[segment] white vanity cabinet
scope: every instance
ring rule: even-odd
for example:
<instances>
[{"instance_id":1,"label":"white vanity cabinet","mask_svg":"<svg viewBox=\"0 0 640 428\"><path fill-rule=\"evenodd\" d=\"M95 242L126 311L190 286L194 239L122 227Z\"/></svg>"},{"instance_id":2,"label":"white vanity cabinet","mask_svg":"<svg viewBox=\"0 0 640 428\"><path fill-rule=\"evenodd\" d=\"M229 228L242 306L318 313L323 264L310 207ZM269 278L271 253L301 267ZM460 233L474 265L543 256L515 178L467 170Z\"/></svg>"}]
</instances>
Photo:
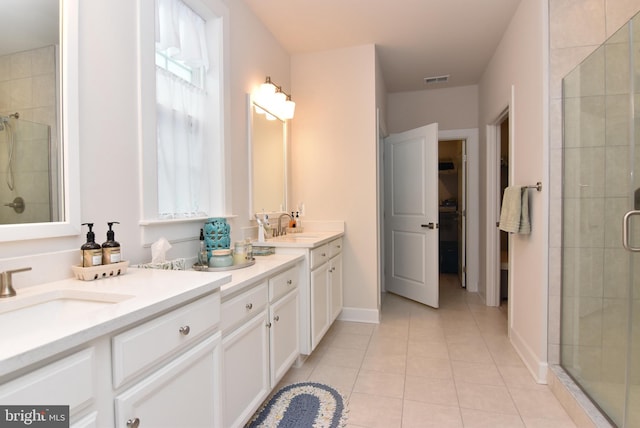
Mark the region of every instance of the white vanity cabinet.
<instances>
[{"instance_id":1,"label":"white vanity cabinet","mask_svg":"<svg viewBox=\"0 0 640 428\"><path fill-rule=\"evenodd\" d=\"M299 334L300 327L299 318L299 290L298 290L300 270L296 267L283 272L269 280L269 288L270 306L269 310L270 336L270 370L271 388L274 388L295 361L300 353Z\"/></svg>"},{"instance_id":2,"label":"white vanity cabinet","mask_svg":"<svg viewBox=\"0 0 640 428\"><path fill-rule=\"evenodd\" d=\"M96 362L95 348L90 347L41 367L0 386L0 402L4 405L36 406L49 405L68 405L72 421L75 414L88 408L95 404L97 389L96 375L94 369Z\"/></svg>"},{"instance_id":3,"label":"white vanity cabinet","mask_svg":"<svg viewBox=\"0 0 640 428\"><path fill-rule=\"evenodd\" d=\"M266 280L243 287L241 294L224 298L222 304L222 329L223 411L223 427L239 427L244 425L290 367L299 355L299 311L298 296L299 268L295 266L273 275Z\"/></svg>"},{"instance_id":4,"label":"white vanity cabinet","mask_svg":"<svg viewBox=\"0 0 640 428\"><path fill-rule=\"evenodd\" d=\"M342 247L343 243L342 238L338 238L329 243L329 277L331 300L331 322L335 321L343 309L343 277L342 270L343 264Z\"/></svg>"},{"instance_id":5,"label":"white vanity cabinet","mask_svg":"<svg viewBox=\"0 0 640 428\"><path fill-rule=\"evenodd\" d=\"M220 295L216 292L117 335L112 340L113 387L118 388L123 385L125 389L115 396L115 426L119 428L134 428L138 426L169 427L181 426L198 427L219 426L220 412L218 386L220 377L218 371L221 334L217 329L220 319ZM133 382L132 386L125 385Z\"/></svg>"},{"instance_id":6,"label":"white vanity cabinet","mask_svg":"<svg viewBox=\"0 0 640 428\"><path fill-rule=\"evenodd\" d=\"M223 418L225 427L241 426L244 421L250 417L253 411L264 399L269 391L269 341L268 316L268 284L265 280L242 294L222 303L223 331L222 354L223 378Z\"/></svg>"},{"instance_id":7,"label":"white vanity cabinet","mask_svg":"<svg viewBox=\"0 0 640 428\"><path fill-rule=\"evenodd\" d=\"M311 303L310 308L311 330L311 350L315 349L341 311L343 304L342 279L342 238L338 238L310 251L310 289Z\"/></svg>"}]
</instances>

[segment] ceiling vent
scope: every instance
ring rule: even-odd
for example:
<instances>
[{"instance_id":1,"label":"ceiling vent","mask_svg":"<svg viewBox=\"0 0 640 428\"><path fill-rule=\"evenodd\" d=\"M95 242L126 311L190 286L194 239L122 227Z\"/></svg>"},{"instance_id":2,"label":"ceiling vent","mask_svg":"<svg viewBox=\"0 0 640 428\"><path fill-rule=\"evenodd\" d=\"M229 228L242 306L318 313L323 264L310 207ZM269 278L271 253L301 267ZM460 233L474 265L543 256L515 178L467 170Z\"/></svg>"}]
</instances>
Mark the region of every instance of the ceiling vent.
<instances>
[{"instance_id":1,"label":"ceiling vent","mask_svg":"<svg viewBox=\"0 0 640 428\"><path fill-rule=\"evenodd\" d=\"M424 78L425 85L426 84L444 83L448 82L450 75L444 75L440 76L428 77Z\"/></svg>"}]
</instances>

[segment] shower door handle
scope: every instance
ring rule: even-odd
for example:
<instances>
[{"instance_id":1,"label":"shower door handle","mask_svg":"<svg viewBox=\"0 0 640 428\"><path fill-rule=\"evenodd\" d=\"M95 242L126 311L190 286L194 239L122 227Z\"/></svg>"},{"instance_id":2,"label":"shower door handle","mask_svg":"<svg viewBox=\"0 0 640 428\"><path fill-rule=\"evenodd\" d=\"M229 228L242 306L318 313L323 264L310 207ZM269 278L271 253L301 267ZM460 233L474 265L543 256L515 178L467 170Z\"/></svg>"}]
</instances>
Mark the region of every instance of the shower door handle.
<instances>
[{"instance_id":1,"label":"shower door handle","mask_svg":"<svg viewBox=\"0 0 640 428\"><path fill-rule=\"evenodd\" d=\"M629 224L630 226L631 217L638 215L640 215L640 210L633 210L628 212L624 215L623 222L623 247L627 250L633 252L640 252L640 247L632 247L630 244L630 236L629 238L630 229Z\"/></svg>"}]
</instances>

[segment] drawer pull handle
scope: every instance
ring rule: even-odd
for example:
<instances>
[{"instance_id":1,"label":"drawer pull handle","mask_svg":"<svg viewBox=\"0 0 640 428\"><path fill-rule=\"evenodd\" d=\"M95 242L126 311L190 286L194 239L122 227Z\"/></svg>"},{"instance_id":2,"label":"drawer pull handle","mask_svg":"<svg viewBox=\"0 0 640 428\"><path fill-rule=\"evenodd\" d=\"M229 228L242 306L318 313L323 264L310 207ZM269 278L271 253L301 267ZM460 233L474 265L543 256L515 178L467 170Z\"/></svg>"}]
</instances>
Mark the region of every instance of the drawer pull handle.
<instances>
[{"instance_id":1,"label":"drawer pull handle","mask_svg":"<svg viewBox=\"0 0 640 428\"><path fill-rule=\"evenodd\" d=\"M278 319L280 319L278 315L277 314L274 318L274 322L275 320L276 322L280 320Z\"/></svg>"},{"instance_id":2,"label":"drawer pull handle","mask_svg":"<svg viewBox=\"0 0 640 428\"><path fill-rule=\"evenodd\" d=\"M135 419L131 419L127 420L126 425L129 428L138 428L140 424L140 419L138 418L133 418Z\"/></svg>"},{"instance_id":3,"label":"drawer pull handle","mask_svg":"<svg viewBox=\"0 0 640 428\"><path fill-rule=\"evenodd\" d=\"M292 284L292 280L290 278L288 281L287 279L287 284L290 285Z\"/></svg>"},{"instance_id":4,"label":"drawer pull handle","mask_svg":"<svg viewBox=\"0 0 640 428\"><path fill-rule=\"evenodd\" d=\"M321 253L322 258L323 257L326 257L326 253Z\"/></svg>"},{"instance_id":5,"label":"drawer pull handle","mask_svg":"<svg viewBox=\"0 0 640 428\"><path fill-rule=\"evenodd\" d=\"M247 310L251 310L253 308L253 304L252 303L248 303L247 305L246 303L246 308Z\"/></svg>"},{"instance_id":6,"label":"drawer pull handle","mask_svg":"<svg viewBox=\"0 0 640 428\"><path fill-rule=\"evenodd\" d=\"M265 326L268 328L271 328L272 324L269 322L268 324L267 322Z\"/></svg>"},{"instance_id":7,"label":"drawer pull handle","mask_svg":"<svg viewBox=\"0 0 640 428\"><path fill-rule=\"evenodd\" d=\"M187 326L180 327L179 331L182 335L187 336L190 332L190 328L187 324Z\"/></svg>"}]
</instances>

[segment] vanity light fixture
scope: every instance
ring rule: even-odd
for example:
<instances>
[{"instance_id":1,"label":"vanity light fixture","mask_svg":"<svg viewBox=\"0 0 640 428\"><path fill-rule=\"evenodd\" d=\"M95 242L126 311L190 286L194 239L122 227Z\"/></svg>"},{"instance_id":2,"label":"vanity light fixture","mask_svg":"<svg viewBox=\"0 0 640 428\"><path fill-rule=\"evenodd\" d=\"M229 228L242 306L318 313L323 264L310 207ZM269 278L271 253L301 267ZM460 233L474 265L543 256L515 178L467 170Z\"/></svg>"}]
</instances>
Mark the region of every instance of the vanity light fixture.
<instances>
[{"instance_id":1,"label":"vanity light fixture","mask_svg":"<svg viewBox=\"0 0 640 428\"><path fill-rule=\"evenodd\" d=\"M255 109L258 114L266 113L268 119L273 120L277 117L282 120L292 119L295 111L295 102L291 101L291 96L282 91L281 87L274 84L271 80L267 75L265 82L259 86L255 94L254 99Z\"/></svg>"}]
</instances>

